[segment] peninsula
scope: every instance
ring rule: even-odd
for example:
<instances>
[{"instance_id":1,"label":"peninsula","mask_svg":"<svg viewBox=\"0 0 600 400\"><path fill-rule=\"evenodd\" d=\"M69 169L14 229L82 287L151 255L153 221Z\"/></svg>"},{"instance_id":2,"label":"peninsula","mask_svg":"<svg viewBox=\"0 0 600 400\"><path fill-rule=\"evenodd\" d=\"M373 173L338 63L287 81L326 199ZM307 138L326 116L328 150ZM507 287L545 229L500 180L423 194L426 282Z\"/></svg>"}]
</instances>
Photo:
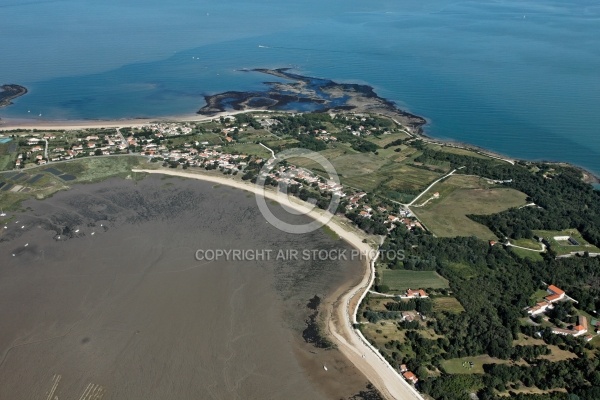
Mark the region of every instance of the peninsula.
<instances>
[{"instance_id":1,"label":"peninsula","mask_svg":"<svg viewBox=\"0 0 600 400\"><path fill-rule=\"evenodd\" d=\"M213 116L219 113L231 111L266 110L275 111L332 112L351 112L380 114L395 118L402 124L416 131L427 122L424 118L399 109L392 101L379 97L371 86L358 84L338 83L328 79L309 77L292 73L286 68L279 69L252 69L247 72L259 72L288 80L291 82L264 82L268 88L263 91L250 91L244 92L230 91L205 97L206 105L199 110L198 114L209 116Z\"/></svg>"},{"instance_id":2,"label":"peninsula","mask_svg":"<svg viewBox=\"0 0 600 400\"><path fill-rule=\"evenodd\" d=\"M22 86L14 84L6 84L1 86L0 87L0 108L7 106L12 104L12 100L16 99L16 98L24 95L27 93L27 89Z\"/></svg>"}]
</instances>

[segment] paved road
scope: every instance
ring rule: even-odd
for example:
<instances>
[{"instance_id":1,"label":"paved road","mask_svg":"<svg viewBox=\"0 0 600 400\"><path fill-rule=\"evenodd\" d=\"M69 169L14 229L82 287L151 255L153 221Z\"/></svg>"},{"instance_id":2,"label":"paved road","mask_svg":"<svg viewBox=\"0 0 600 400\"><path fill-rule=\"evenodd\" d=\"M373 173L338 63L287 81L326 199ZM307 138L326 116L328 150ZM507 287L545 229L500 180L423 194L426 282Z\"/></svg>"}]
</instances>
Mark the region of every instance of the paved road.
<instances>
[{"instance_id":1,"label":"paved road","mask_svg":"<svg viewBox=\"0 0 600 400\"><path fill-rule=\"evenodd\" d=\"M370 271L364 277L360 284L343 295L334 306L334 315L329 320L329 330L334 337L340 351L367 377L386 399L403 400L423 400L422 396L409 384L404 380L396 370L389 365L376 349L368 343L359 330L355 330L351 325L351 321L356 322L356 309L373 282L374 276L374 269L371 263ZM351 304L356 304L356 308L352 310Z\"/></svg>"}]
</instances>

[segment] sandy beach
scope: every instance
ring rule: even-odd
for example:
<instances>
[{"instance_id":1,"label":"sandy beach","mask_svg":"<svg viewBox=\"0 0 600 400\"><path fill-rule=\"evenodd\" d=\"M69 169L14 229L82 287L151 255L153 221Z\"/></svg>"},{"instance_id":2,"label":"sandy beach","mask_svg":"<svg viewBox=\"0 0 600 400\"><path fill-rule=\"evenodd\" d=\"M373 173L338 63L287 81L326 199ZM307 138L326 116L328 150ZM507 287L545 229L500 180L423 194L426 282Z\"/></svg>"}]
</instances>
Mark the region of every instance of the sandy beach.
<instances>
[{"instance_id":1,"label":"sandy beach","mask_svg":"<svg viewBox=\"0 0 600 400\"><path fill-rule=\"evenodd\" d=\"M364 273L359 284L349 288L345 287L339 288L331 298L335 299L327 306L326 321L329 332L340 350L356 368L360 370L387 399L422 399L419 393L402 378L364 338L357 331L353 329L351 324L356 321L356 313L360 302L373 282L374 276L374 271L372 267L373 257L366 257L364 265ZM364 254L374 256L373 248L368 245L359 234L343 226L324 211L317 208L309 208L301 200L294 197L290 197L270 191L266 191L254 184L242 182L229 178L188 172L169 170L153 170L135 169L134 172L175 176L206 181L229 186L263 196L274 201L281 202L301 213L325 224L341 238Z\"/></svg>"},{"instance_id":2,"label":"sandy beach","mask_svg":"<svg viewBox=\"0 0 600 400\"><path fill-rule=\"evenodd\" d=\"M20 129L55 130L73 130L128 127L142 127L153 123L168 122L202 122L211 120L222 116L233 115L252 112L270 113L275 112L270 110L251 109L247 110L223 112L210 116L203 116L199 114L191 114L172 116L153 118L134 118L111 120L55 120L33 119L26 119L4 118L0 119L0 131L6 131ZM280 113L285 111L276 111Z\"/></svg>"}]
</instances>

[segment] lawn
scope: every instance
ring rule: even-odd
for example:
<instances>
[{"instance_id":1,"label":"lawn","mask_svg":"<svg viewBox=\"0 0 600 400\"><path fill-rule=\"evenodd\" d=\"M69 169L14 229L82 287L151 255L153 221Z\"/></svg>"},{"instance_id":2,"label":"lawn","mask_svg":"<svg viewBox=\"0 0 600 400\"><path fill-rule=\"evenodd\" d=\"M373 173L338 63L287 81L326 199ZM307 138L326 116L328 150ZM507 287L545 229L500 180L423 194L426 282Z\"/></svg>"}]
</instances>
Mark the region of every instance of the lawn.
<instances>
[{"instance_id":1,"label":"lawn","mask_svg":"<svg viewBox=\"0 0 600 400\"><path fill-rule=\"evenodd\" d=\"M448 288L448 281L434 271L417 271L384 269L382 272L382 283L386 285L394 292L403 292L408 289L431 288L437 289L440 288Z\"/></svg>"},{"instance_id":2,"label":"lawn","mask_svg":"<svg viewBox=\"0 0 600 400\"><path fill-rule=\"evenodd\" d=\"M428 229L438 236L444 237L467 236L475 236L484 240L497 240L496 236L486 227L468 218L468 214L483 215L496 213L526 204L526 195L513 189L501 187L495 187L483 182L480 178L452 176L429 191L433 193L438 192L441 197L432 200L422 207L411 207L412 211L418 216ZM425 201L428 197L427 193L422 200Z\"/></svg>"}]
</instances>

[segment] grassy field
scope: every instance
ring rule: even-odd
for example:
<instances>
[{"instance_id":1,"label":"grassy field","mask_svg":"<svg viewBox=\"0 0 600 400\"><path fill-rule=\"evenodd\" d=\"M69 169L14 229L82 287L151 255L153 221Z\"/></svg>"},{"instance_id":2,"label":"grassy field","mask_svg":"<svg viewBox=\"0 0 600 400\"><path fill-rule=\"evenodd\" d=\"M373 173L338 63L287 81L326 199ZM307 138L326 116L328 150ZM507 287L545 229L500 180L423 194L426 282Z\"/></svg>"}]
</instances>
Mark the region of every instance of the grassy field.
<instances>
[{"instance_id":1,"label":"grassy field","mask_svg":"<svg viewBox=\"0 0 600 400\"><path fill-rule=\"evenodd\" d=\"M552 354L540 356L539 358L548 360L552 362L563 361L563 360L572 359L577 357L574 353L561 349L555 345L547 345ZM513 346L522 345L545 345L545 343L542 339L529 337L519 333L519 338L513 342Z\"/></svg>"},{"instance_id":2,"label":"grassy field","mask_svg":"<svg viewBox=\"0 0 600 400\"><path fill-rule=\"evenodd\" d=\"M410 288L411 289L428 288L448 288L448 281L434 271L417 271L384 269L382 272L382 283L388 286L392 291L399 292L403 292Z\"/></svg>"},{"instance_id":3,"label":"grassy field","mask_svg":"<svg viewBox=\"0 0 600 400\"><path fill-rule=\"evenodd\" d=\"M67 174L75 175L76 179L72 183L93 182L100 181L109 177L118 176L125 178L132 175L131 170L133 168L144 166L144 169L152 164L147 165L146 158L135 156L113 156L109 157L92 157L84 158L71 162L52 164L52 166Z\"/></svg>"},{"instance_id":4,"label":"grassy field","mask_svg":"<svg viewBox=\"0 0 600 400\"><path fill-rule=\"evenodd\" d=\"M511 251L520 257L529 259L533 261L539 261L543 260L543 257L541 253L537 252L530 251L518 248L511 247L510 250Z\"/></svg>"},{"instance_id":5,"label":"grassy field","mask_svg":"<svg viewBox=\"0 0 600 400\"><path fill-rule=\"evenodd\" d=\"M406 201L442 175L445 170L438 172L407 165L418 155L413 148L399 154L391 149L379 149L378 154L358 152L345 143L339 143L319 153L331 162L338 174L342 184L365 191L373 192L397 201ZM291 158L290 163L313 170L321 175L325 175L325 170L310 159Z\"/></svg>"},{"instance_id":6,"label":"grassy field","mask_svg":"<svg viewBox=\"0 0 600 400\"><path fill-rule=\"evenodd\" d=\"M431 189L431 193L438 192L441 198L431 200L423 207L412 207L412 211L419 217L432 232L439 236L445 237L464 236L475 236L484 240L496 240L497 238L488 228L469 219L467 215L472 214L479 215L492 214L525 204L526 195L513 189L500 187L493 187L480 178L460 176L452 176ZM426 193L422 200L424 201L429 197Z\"/></svg>"},{"instance_id":7,"label":"grassy field","mask_svg":"<svg viewBox=\"0 0 600 400\"><path fill-rule=\"evenodd\" d=\"M537 250L541 250L542 246L538 241L531 239L521 238L523 239L513 240L515 239L510 239L510 243L514 245L530 249Z\"/></svg>"},{"instance_id":8,"label":"grassy field","mask_svg":"<svg viewBox=\"0 0 600 400\"><path fill-rule=\"evenodd\" d=\"M271 158L271 153L266 149L258 144L250 143L240 143L235 145L225 146L221 149L224 153L237 154L253 155L267 159Z\"/></svg>"},{"instance_id":9,"label":"grassy field","mask_svg":"<svg viewBox=\"0 0 600 400\"><path fill-rule=\"evenodd\" d=\"M0 171L9 170L13 168L17 156L15 143L11 141L12 142L4 143L0 144ZM11 147L13 150L11 153Z\"/></svg>"},{"instance_id":10,"label":"grassy field","mask_svg":"<svg viewBox=\"0 0 600 400\"><path fill-rule=\"evenodd\" d=\"M24 187L20 192L0 191L0 206L5 210L13 211L18 210L22 201L31 198L43 199L61 190L68 189L70 185L77 183L97 182L110 177L141 178L141 174L137 176L131 173L131 169L136 167L153 168L156 164L148 164L145 158L136 156L115 156L111 157L92 157L66 162L54 163L49 166L32 168L21 171L25 176L19 179L17 183ZM30 179L41 174L40 179L30 183ZM75 179L69 180L61 178L71 174ZM50 173L50 170L56 170L61 176ZM12 182L9 178L8 182Z\"/></svg>"},{"instance_id":11,"label":"grassy field","mask_svg":"<svg viewBox=\"0 0 600 400\"><path fill-rule=\"evenodd\" d=\"M433 150L438 151L442 151L448 153L460 155L464 155L484 159L491 159L491 158L470 150L434 144L428 144L427 147Z\"/></svg>"},{"instance_id":12,"label":"grassy field","mask_svg":"<svg viewBox=\"0 0 600 400\"><path fill-rule=\"evenodd\" d=\"M465 311L464 307L460 303L456 298L452 297L438 297L433 299L433 307L434 311L439 312L444 311L454 313L459 313Z\"/></svg>"},{"instance_id":13,"label":"grassy field","mask_svg":"<svg viewBox=\"0 0 600 400\"><path fill-rule=\"evenodd\" d=\"M583 238L577 229L568 229L561 231L549 231L539 230L533 231L534 234L547 240L552 250L556 252L557 255L564 255L573 252L579 252L586 251L596 253L600 251L597 247L590 244ZM576 240L580 245L573 245L565 241L558 241L553 238L557 236L569 236Z\"/></svg>"},{"instance_id":14,"label":"grassy field","mask_svg":"<svg viewBox=\"0 0 600 400\"><path fill-rule=\"evenodd\" d=\"M511 361L494 358L486 354L472 357L455 358L442 361L441 365L448 374L484 374L483 365L486 364L506 364ZM473 367L470 366L469 362L473 362Z\"/></svg>"},{"instance_id":15,"label":"grassy field","mask_svg":"<svg viewBox=\"0 0 600 400\"><path fill-rule=\"evenodd\" d=\"M477 268L469 264L454 263L450 263L450 267L455 273L459 274L462 278L466 279L470 279L475 277L479 275Z\"/></svg>"}]
</instances>

